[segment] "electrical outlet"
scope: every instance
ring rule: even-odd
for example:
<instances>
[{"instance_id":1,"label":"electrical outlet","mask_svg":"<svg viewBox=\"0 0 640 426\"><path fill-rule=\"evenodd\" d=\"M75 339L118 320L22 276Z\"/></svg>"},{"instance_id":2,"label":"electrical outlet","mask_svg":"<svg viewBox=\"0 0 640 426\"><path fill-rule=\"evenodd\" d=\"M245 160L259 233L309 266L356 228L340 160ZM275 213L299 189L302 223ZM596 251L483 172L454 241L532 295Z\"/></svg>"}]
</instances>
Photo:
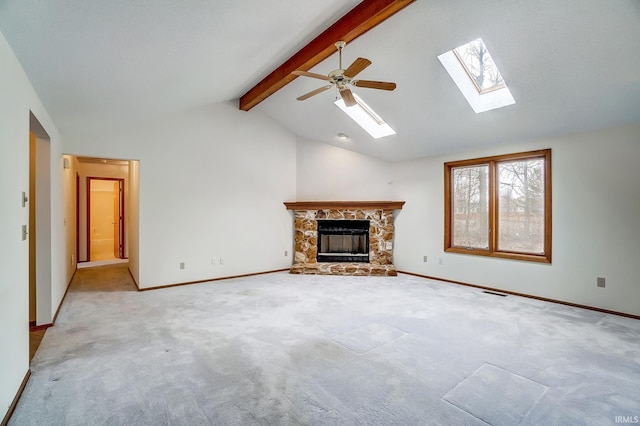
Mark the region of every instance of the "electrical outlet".
<instances>
[{"instance_id":1,"label":"electrical outlet","mask_svg":"<svg viewBox=\"0 0 640 426\"><path fill-rule=\"evenodd\" d=\"M602 277L598 277L597 280L597 287L605 288L605 278Z\"/></svg>"},{"instance_id":2,"label":"electrical outlet","mask_svg":"<svg viewBox=\"0 0 640 426\"><path fill-rule=\"evenodd\" d=\"M73 266L75 262L75 255L73 254L71 254L71 266Z\"/></svg>"},{"instance_id":3,"label":"electrical outlet","mask_svg":"<svg viewBox=\"0 0 640 426\"><path fill-rule=\"evenodd\" d=\"M217 259L216 257L212 257L211 260L211 265L216 265L217 263Z\"/></svg>"},{"instance_id":4,"label":"electrical outlet","mask_svg":"<svg viewBox=\"0 0 640 426\"><path fill-rule=\"evenodd\" d=\"M182 270L186 269L185 268L185 262L180 262L179 267Z\"/></svg>"},{"instance_id":5,"label":"electrical outlet","mask_svg":"<svg viewBox=\"0 0 640 426\"><path fill-rule=\"evenodd\" d=\"M222 265L224 264L224 260L221 256L219 259L219 264Z\"/></svg>"},{"instance_id":6,"label":"electrical outlet","mask_svg":"<svg viewBox=\"0 0 640 426\"><path fill-rule=\"evenodd\" d=\"M285 249L284 254L285 257L288 256L288 251L286 250Z\"/></svg>"},{"instance_id":7,"label":"electrical outlet","mask_svg":"<svg viewBox=\"0 0 640 426\"><path fill-rule=\"evenodd\" d=\"M438 264L443 265L443 258L439 258L438 260Z\"/></svg>"},{"instance_id":8,"label":"electrical outlet","mask_svg":"<svg viewBox=\"0 0 640 426\"><path fill-rule=\"evenodd\" d=\"M429 258L425 255L424 257L423 255L423 262L426 263L427 263L428 259Z\"/></svg>"}]
</instances>

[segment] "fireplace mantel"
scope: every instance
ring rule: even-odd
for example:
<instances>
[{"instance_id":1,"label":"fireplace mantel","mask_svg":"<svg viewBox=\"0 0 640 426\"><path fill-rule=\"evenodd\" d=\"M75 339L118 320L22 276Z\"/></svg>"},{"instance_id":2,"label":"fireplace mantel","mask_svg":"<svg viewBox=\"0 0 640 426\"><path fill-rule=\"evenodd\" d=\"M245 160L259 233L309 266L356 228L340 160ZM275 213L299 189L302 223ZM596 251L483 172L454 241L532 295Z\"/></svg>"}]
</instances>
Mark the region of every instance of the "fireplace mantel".
<instances>
[{"instance_id":1,"label":"fireplace mantel","mask_svg":"<svg viewBox=\"0 0 640 426\"><path fill-rule=\"evenodd\" d=\"M396 210L401 210L406 201L300 201L298 202L284 202L284 204L288 210L305 210L328 209L373 209Z\"/></svg>"}]
</instances>

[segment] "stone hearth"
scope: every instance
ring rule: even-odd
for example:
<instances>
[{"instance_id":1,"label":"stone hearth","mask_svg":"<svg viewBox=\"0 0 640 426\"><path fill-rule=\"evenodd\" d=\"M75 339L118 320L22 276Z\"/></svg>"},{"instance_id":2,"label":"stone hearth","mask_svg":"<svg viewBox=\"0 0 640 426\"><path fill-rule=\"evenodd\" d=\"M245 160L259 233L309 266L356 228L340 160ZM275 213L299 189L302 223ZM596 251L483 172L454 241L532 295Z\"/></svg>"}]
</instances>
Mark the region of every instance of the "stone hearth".
<instances>
[{"instance_id":1,"label":"stone hearth","mask_svg":"<svg viewBox=\"0 0 640 426\"><path fill-rule=\"evenodd\" d=\"M394 210L402 208L404 202L377 201L355 202L285 202L287 209L294 211L295 252L294 261L290 272L297 274L356 275L366 276L373 275L396 276L397 272L393 264ZM326 219L335 220L366 220L370 221L369 230L369 263L333 263L317 261L317 242L318 234L317 221Z\"/></svg>"}]
</instances>

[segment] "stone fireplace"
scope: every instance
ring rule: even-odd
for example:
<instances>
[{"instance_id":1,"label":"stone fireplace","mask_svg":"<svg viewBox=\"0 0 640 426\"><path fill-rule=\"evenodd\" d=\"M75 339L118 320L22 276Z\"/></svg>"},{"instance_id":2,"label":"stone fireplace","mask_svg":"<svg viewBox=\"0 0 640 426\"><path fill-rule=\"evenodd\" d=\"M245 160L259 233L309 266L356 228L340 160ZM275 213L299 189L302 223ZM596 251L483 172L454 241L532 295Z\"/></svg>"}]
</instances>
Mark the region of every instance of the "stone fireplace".
<instances>
[{"instance_id":1,"label":"stone fireplace","mask_svg":"<svg viewBox=\"0 0 640 426\"><path fill-rule=\"evenodd\" d=\"M290 272L298 274L367 275L381 275L396 276L397 272L393 264L394 211L402 208L405 202L377 201L355 201L351 202L341 201L318 201L314 202L284 202L287 209L294 211L295 251L294 260Z\"/></svg>"}]
</instances>

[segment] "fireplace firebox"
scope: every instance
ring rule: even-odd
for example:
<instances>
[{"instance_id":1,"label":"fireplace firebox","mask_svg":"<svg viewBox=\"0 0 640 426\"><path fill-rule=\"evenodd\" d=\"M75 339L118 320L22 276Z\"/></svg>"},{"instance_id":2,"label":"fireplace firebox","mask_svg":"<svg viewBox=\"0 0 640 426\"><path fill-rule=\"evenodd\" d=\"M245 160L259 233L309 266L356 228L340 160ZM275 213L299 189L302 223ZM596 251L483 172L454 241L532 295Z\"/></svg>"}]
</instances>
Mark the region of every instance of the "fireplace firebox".
<instances>
[{"instance_id":1,"label":"fireplace firebox","mask_svg":"<svg viewBox=\"0 0 640 426\"><path fill-rule=\"evenodd\" d=\"M317 220L317 227L318 234L317 243L317 262L369 262L369 232L370 220Z\"/></svg>"}]
</instances>

